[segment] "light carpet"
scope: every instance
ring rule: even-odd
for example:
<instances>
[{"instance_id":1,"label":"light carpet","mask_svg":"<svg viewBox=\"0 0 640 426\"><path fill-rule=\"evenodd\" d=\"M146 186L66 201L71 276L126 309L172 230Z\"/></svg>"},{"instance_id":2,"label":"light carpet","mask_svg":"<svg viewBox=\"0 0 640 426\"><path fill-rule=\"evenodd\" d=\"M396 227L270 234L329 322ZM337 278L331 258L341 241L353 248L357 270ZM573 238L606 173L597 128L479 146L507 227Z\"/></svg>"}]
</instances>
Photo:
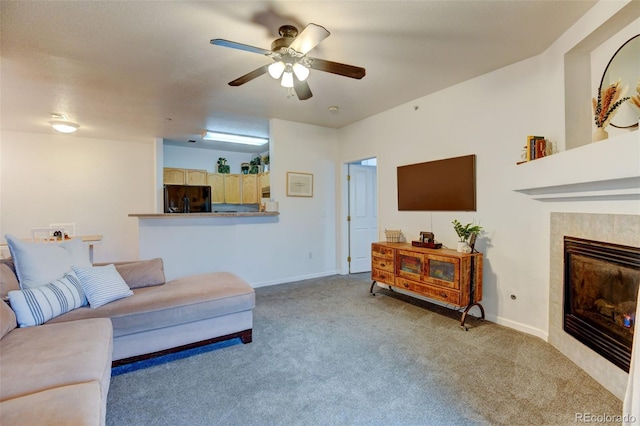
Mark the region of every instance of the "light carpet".
<instances>
[{"instance_id":1,"label":"light carpet","mask_svg":"<svg viewBox=\"0 0 640 426\"><path fill-rule=\"evenodd\" d=\"M496 324L471 318L466 332L459 329L460 313L385 291L374 297L369 296L370 274L333 276L256 289L253 344L235 345L112 377L107 406L107 425L532 425L574 425L577 413L619 415L623 406L620 401L554 348L540 339Z\"/></svg>"}]
</instances>

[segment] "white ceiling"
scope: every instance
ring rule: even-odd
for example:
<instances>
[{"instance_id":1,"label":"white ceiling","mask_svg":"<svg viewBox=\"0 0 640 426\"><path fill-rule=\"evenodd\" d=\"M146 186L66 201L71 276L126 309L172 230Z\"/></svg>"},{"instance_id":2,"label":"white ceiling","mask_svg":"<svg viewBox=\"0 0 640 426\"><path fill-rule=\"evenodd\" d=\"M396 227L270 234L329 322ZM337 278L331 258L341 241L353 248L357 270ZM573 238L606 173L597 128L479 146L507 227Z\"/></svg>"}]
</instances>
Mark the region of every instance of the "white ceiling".
<instances>
[{"instance_id":1,"label":"white ceiling","mask_svg":"<svg viewBox=\"0 0 640 426\"><path fill-rule=\"evenodd\" d=\"M595 4L596 0L481 1L276 1L266 2L226 1L0 1L1 46L1 127L5 130L54 133L48 124L51 112L63 113L81 125L78 136L136 141L159 137L176 141L197 140L188 146L202 146L200 131L208 129L262 136L268 134L268 119L273 118L338 128L452 85L540 53ZM294 24L301 30L310 22L325 26L332 34L308 55L367 68L367 74L361 81L312 70L308 81L314 96L306 102L287 98L287 91L266 74L238 88L226 83L271 61L257 54L211 45L210 39L221 38L268 49L283 24ZM329 113L329 106L339 106L339 113Z\"/></svg>"}]
</instances>

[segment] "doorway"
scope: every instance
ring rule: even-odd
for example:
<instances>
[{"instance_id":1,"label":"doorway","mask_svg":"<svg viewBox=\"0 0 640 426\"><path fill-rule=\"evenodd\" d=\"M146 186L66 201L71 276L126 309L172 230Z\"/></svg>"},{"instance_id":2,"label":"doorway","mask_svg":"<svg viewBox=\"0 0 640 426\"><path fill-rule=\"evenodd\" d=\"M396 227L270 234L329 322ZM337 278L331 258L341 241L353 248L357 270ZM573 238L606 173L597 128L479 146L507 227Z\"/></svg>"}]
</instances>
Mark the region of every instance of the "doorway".
<instances>
[{"instance_id":1,"label":"doorway","mask_svg":"<svg viewBox=\"0 0 640 426\"><path fill-rule=\"evenodd\" d=\"M348 214L347 218L348 228L348 255L349 273L357 273L371 271L371 243L378 241L377 188L377 162L375 157L347 164L348 192Z\"/></svg>"}]
</instances>

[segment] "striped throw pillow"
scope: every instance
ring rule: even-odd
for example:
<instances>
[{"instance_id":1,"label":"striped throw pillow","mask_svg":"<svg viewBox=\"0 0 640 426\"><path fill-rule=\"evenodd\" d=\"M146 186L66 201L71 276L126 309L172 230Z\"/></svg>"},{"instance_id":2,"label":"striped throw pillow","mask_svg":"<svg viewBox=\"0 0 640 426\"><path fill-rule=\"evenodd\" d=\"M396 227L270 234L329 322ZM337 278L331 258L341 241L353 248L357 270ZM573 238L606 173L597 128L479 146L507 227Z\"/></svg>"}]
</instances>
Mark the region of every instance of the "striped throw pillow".
<instances>
[{"instance_id":1,"label":"striped throw pillow","mask_svg":"<svg viewBox=\"0 0 640 426\"><path fill-rule=\"evenodd\" d=\"M16 314L17 320L20 327L26 327L40 325L58 316L87 304L87 300L80 283L78 279L72 272L63 277L45 285L29 289L21 290L13 290L8 292L9 301L12 308Z\"/></svg>"},{"instance_id":2,"label":"striped throw pillow","mask_svg":"<svg viewBox=\"0 0 640 426\"><path fill-rule=\"evenodd\" d=\"M110 265L86 268L72 267L73 270L77 276L91 308L95 309L106 304L119 299L131 296L134 294L118 272L113 264L108 264Z\"/></svg>"}]
</instances>

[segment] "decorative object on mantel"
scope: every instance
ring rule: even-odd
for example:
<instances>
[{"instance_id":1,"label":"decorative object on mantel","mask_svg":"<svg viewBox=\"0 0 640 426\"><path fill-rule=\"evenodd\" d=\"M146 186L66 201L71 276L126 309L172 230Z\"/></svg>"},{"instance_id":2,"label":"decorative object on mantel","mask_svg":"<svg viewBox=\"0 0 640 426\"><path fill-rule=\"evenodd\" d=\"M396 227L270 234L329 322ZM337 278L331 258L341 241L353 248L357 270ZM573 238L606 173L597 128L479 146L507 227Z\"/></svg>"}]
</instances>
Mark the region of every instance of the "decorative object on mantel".
<instances>
[{"instance_id":1,"label":"decorative object on mantel","mask_svg":"<svg viewBox=\"0 0 640 426\"><path fill-rule=\"evenodd\" d=\"M457 252L470 253L472 252L472 248L470 245L470 239L473 234L478 235L482 232L483 228L479 225L473 223L469 223L463 226L456 218L451 222L454 226L454 230L458 236L459 240L457 246ZM474 241L475 244L475 238Z\"/></svg>"},{"instance_id":2,"label":"decorative object on mantel","mask_svg":"<svg viewBox=\"0 0 640 426\"><path fill-rule=\"evenodd\" d=\"M229 174L230 172L230 166L226 164L227 159L220 157L219 158L217 162L217 169L218 173L222 173Z\"/></svg>"},{"instance_id":3,"label":"decorative object on mantel","mask_svg":"<svg viewBox=\"0 0 640 426\"><path fill-rule=\"evenodd\" d=\"M628 86L631 88L640 75L640 34L636 34L620 46L611 58L602 76L599 86L600 91L605 88L610 84L614 83L617 78L620 82L619 87ZM613 128L628 129L637 128L640 117L640 107L632 102L622 104L609 124Z\"/></svg>"},{"instance_id":4,"label":"decorative object on mantel","mask_svg":"<svg viewBox=\"0 0 640 426\"><path fill-rule=\"evenodd\" d=\"M515 164L520 164L551 155L556 153L553 142L542 136L531 136L527 136L527 142L522 151L520 160Z\"/></svg>"},{"instance_id":5,"label":"decorative object on mantel","mask_svg":"<svg viewBox=\"0 0 640 426\"><path fill-rule=\"evenodd\" d=\"M631 96L630 100L633 105L640 109L640 80L639 78L637 84L636 88L636 92L637 94L633 96Z\"/></svg>"},{"instance_id":6,"label":"decorative object on mantel","mask_svg":"<svg viewBox=\"0 0 640 426\"><path fill-rule=\"evenodd\" d=\"M592 137L592 142L600 141L608 138L608 134L605 129L617 111L618 107L631 98L623 97L629 87L620 88L620 79L615 82L611 84L604 90L598 90L598 98L592 98L592 104L594 112L594 120L597 128Z\"/></svg>"}]
</instances>

